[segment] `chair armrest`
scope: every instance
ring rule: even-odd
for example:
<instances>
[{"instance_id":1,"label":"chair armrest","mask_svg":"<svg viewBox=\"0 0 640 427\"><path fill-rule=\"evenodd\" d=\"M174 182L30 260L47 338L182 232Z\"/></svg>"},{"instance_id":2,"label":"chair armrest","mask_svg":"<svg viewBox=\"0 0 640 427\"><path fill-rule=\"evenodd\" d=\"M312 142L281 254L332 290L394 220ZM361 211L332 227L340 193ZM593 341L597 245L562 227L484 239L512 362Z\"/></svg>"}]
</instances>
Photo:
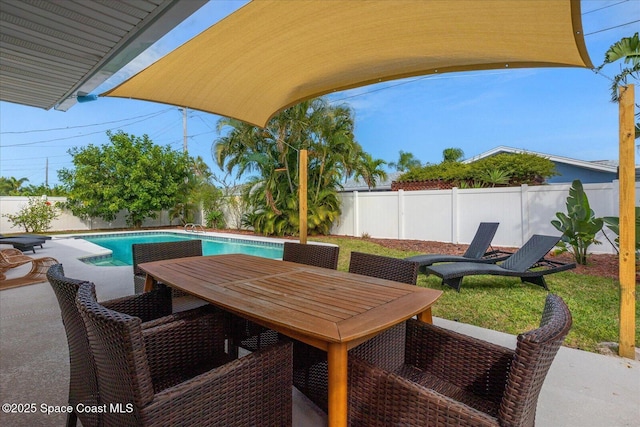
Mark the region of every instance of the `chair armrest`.
<instances>
[{"instance_id":1,"label":"chair armrest","mask_svg":"<svg viewBox=\"0 0 640 427\"><path fill-rule=\"evenodd\" d=\"M267 347L207 372L156 394L153 401L140 411L142 419L151 419L158 420L158 425L168 425L171 420L173 424L232 425L289 426L292 422L292 343L280 343L273 346Z\"/></svg>"},{"instance_id":2,"label":"chair armrest","mask_svg":"<svg viewBox=\"0 0 640 427\"><path fill-rule=\"evenodd\" d=\"M165 286L160 286L159 288L149 292L141 294L128 296L103 302L100 303L105 307L112 310L132 316L140 318L142 322L146 322L172 314L172 302L170 290Z\"/></svg>"},{"instance_id":3,"label":"chair armrest","mask_svg":"<svg viewBox=\"0 0 640 427\"><path fill-rule=\"evenodd\" d=\"M400 376L382 369L354 356L350 356L348 369L349 381L348 400L349 414L349 425L453 425L498 426L498 420L469 406L463 404L428 388L423 387Z\"/></svg>"},{"instance_id":4,"label":"chair armrest","mask_svg":"<svg viewBox=\"0 0 640 427\"><path fill-rule=\"evenodd\" d=\"M216 310L211 310L207 313L203 310L197 309L202 315L181 315L177 320L168 322L142 330L149 367L154 382L162 383L164 378L180 376L180 373L192 371L195 366L206 364L211 364L214 360L226 361L227 357L225 353L225 321L223 312Z\"/></svg>"},{"instance_id":5,"label":"chair armrest","mask_svg":"<svg viewBox=\"0 0 640 427\"><path fill-rule=\"evenodd\" d=\"M505 387L510 366L515 353L513 350L465 335L412 319L408 319L407 324L407 337L405 363L416 367L452 384L494 401L501 399Z\"/></svg>"}]
</instances>

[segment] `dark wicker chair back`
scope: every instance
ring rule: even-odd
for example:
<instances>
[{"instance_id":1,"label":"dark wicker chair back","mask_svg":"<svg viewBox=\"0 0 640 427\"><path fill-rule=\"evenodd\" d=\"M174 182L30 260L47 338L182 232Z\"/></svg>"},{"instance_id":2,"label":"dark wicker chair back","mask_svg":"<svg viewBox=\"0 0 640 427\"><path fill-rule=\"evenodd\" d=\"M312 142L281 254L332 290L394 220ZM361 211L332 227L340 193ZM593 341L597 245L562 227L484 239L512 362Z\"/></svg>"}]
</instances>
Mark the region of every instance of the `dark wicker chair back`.
<instances>
[{"instance_id":1,"label":"dark wicker chair back","mask_svg":"<svg viewBox=\"0 0 640 427\"><path fill-rule=\"evenodd\" d=\"M465 258L478 259L482 258L491 244L491 243L500 223L493 223L481 222L471 243L463 255Z\"/></svg>"},{"instance_id":2,"label":"dark wicker chair back","mask_svg":"<svg viewBox=\"0 0 640 427\"><path fill-rule=\"evenodd\" d=\"M62 264L55 264L48 269L47 278L58 300L68 342L70 369L69 394L68 401L70 406L75 408L78 403L82 403L88 406L98 405L97 384L94 359L90 351L86 330L79 312L76 307L75 301L78 290L83 281L65 277ZM75 411L67 415L67 426L76 426L76 417L80 418L82 425L87 427L99 425L100 414L85 412L77 413Z\"/></svg>"},{"instance_id":3,"label":"dark wicker chair back","mask_svg":"<svg viewBox=\"0 0 640 427\"><path fill-rule=\"evenodd\" d=\"M89 406L97 404L98 400L96 371L95 364L90 348L86 328L76 304L77 293L81 285L89 282L74 279L64 276L64 270L62 264L57 264L50 267L47 273L47 278L58 300L68 342L70 366L69 405L75 408L79 402ZM160 286L154 291L139 295L125 297L103 302L102 305L114 310L136 316L144 322L169 322L185 316L194 316L201 312L195 310L187 311L183 313L172 315L172 300L170 290L164 286ZM73 412L67 415L67 426L75 426L78 417L84 426L93 426L101 424L102 415L86 411L79 413Z\"/></svg>"},{"instance_id":4,"label":"dark wicker chair back","mask_svg":"<svg viewBox=\"0 0 640 427\"><path fill-rule=\"evenodd\" d=\"M233 361L225 351L225 331L224 312L210 308L205 315L184 317L179 321L147 326L138 318L109 309L96 302L92 283L83 283L78 292L76 303L87 329L91 351L95 359L100 405L121 410L110 410L103 414L104 425L120 426L171 425L238 425L289 426L292 420L292 352L290 343L281 343Z\"/></svg>"},{"instance_id":5,"label":"dark wicker chair back","mask_svg":"<svg viewBox=\"0 0 640 427\"><path fill-rule=\"evenodd\" d=\"M389 369L351 351L349 355L349 425L383 426L400 424L410 426L426 425L453 426L467 425L532 427L535 423L535 414L539 394L551 364L573 321L569 309L559 296L548 294L540 327L518 336L517 348L513 350L475 338L412 319L407 320L405 362L400 366Z\"/></svg>"},{"instance_id":6,"label":"dark wicker chair back","mask_svg":"<svg viewBox=\"0 0 640 427\"><path fill-rule=\"evenodd\" d=\"M546 299L540 327L534 330L519 335L515 355L511 365L504 395L500 406L499 415L502 425L525 426L533 426L535 422L535 416L538 399L544 380L557 353L572 325L572 316L565 302L557 295L549 294Z\"/></svg>"},{"instance_id":7,"label":"dark wicker chair back","mask_svg":"<svg viewBox=\"0 0 640 427\"><path fill-rule=\"evenodd\" d=\"M334 246L307 244L302 244L294 242L284 242L283 260L320 267L332 269L337 269L339 252L339 246Z\"/></svg>"},{"instance_id":8,"label":"dark wicker chair back","mask_svg":"<svg viewBox=\"0 0 640 427\"><path fill-rule=\"evenodd\" d=\"M137 295L143 291L146 274L137 265L148 262L187 257L198 256L202 256L202 240L188 240L172 242L144 243L132 245L132 251L134 278L134 291ZM174 292L174 297L179 295Z\"/></svg>"},{"instance_id":9,"label":"dark wicker chair back","mask_svg":"<svg viewBox=\"0 0 640 427\"><path fill-rule=\"evenodd\" d=\"M384 279L415 285L417 278L419 263L411 261L389 257L358 252L352 252L350 257L349 272Z\"/></svg>"},{"instance_id":10,"label":"dark wicker chair back","mask_svg":"<svg viewBox=\"0 0 640 427\"><path fill-rule=\"evenodd\" d=\"M110 310L97 303L93 283L86 283L80 287L77 297L78 308L84 320L95 361L100 393L99 404L133 404L135 410L134 414L111 412L105 415L113 425L136 425L139 421L139 409L152 401L154 396L153 383L145 355L145 349L142 332L142 321L138 318Z\"/></svg>"}]
</instances>

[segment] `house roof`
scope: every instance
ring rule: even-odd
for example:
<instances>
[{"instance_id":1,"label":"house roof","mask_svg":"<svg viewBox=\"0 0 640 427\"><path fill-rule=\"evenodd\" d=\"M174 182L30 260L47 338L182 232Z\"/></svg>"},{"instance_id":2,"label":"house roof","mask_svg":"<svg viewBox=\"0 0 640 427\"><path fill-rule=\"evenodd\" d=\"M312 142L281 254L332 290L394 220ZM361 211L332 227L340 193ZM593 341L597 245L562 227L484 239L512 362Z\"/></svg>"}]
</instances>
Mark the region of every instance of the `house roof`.
<instances>
[{"instance_id":1,"label":"house roof","mask_svg":"<svg viewBox=\"0 0 640 427\"><path fill-rule=\"evenodd\" d=\"M534 154L548 159L556 163L562 163L583 168L604 172L617 173L617 169L618 165L616 161L609 160L587 161L566 157L537 152L530 150L518 149L505 146L499 146L490 150L465 160L462 162L467 164L472 163L481 159L502 153L525 153Z\"/></svg>"},{"instance_id":2,"label":"house roof","mask_svg":"<svg viewBox=\"0 0 640 427\"><path fill-rule=\"evenodd\" d=\"M137 0L104 2L92 1L61 1L1 0L0 27L0 58L2 62L0 69L0 100L47 109L55 108L64 111L76 103L76 96L86 95L203 5L207 0Z\"/></svg>"}]
</instances>

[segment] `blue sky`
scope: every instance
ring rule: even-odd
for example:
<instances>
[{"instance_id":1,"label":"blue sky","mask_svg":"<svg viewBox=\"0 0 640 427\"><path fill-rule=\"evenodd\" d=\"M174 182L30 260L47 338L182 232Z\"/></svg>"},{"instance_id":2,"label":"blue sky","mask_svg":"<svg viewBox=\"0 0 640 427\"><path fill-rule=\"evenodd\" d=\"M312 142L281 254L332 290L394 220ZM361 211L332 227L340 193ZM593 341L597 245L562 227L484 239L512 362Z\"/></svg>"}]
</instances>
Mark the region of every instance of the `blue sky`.
<instances>
[{"instance_id":1,"label":"blue sky","mask_svg":"<svg viewBox=\"0 0 640 427\"><path fill-rule=\"evenodd\" d=\"M397 161L399 151L411 152L423 163L441 161L443 149L450 147L461 148L469 158L500 145L586 160L618 160L618 106L610 102L609 79L620 70L617 63L603 69L604 77L586 69L568 68L525 69L456 73L394 81L333 94L328 98L333 102L349 104L355 110L356 138L367 152L388 162ZM72 166L68 149L90 144L99 145L107 143L106 130L120 131L136 135L148 134L155 143L181 150L183 143L182 113L178 108L162 104L114 98L102 98L94 102L77 104L66 112L48 111L0 101L0 177L29 178L29 184L58 184L57 170ZM582 0L583 25L588 52L594 65L601 64L606 50L615 42L640 30L640 0ZM241 1L210 2L93 92L98 93L116 85L204 30L245 3ZM203 157L215 174L222 174L211 158L211 144L220 136L216 131L216 124L220 116L189 110L187 124L189 154ZM636 86L636 102L640 97L640 82L634 82Z\"/></svg>"}]
</instances>

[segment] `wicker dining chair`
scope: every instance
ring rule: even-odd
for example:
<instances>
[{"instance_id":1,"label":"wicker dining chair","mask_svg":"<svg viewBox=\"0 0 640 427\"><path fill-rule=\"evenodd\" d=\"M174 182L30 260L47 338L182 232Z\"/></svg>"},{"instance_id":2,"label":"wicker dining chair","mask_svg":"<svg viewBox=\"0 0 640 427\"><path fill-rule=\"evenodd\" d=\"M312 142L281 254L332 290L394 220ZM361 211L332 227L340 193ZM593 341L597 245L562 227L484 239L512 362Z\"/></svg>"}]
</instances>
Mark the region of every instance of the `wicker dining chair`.
<instances>
[{"instance_id":1,"label":"wicker dining chair","mask_svg":"<svg viewBox=\"0 0 640 427\"><path fill-rule=\"evenodd\" d=\"M382 367L350 352L348 369L349 425L370 427L395 425L410 426L534 426L537 402L544 380L557 352L572 324L571 313L562 299L556 295L548 294L539 328L519 335L515 351L461 334L411 319L406 322L406 344L403 364L393 367Z\"/></svg>"},{"instance_id":2,"label":"wicker dining chair","mask_svg":"<svg viewBox=\"0 0 640 427\"><path fill-rule=\"evenodd\" d=\"M139 264L148 262L196 256L203 256L202 245L202 241L198 239L190 239L170 242L141 243L132 245L133 272L134 274L134 293L139 294L143 292L146 278L146 273L139 268ZM172 293L174 297L187 295L180 290L176 289L172 289Z\"/></svg>"},{"instance_id":3,"label":"wicker dining chair","mask_svg":"<svg viewBox=\"0 0 640 427\"><path fill-rule=\"evenodd\" d=\"M74 409L79 402L89 406L97 406L97 382L95 370L95 364L89 348L87 332L75 302L79 287L84 281L65 277L63 264L55 264L48 269L46 276L57 298L68 343L70 372L68 402ZM204 307L179 313L172 314L172 299L168 288L160 286L152 291L147 293L110 300L100 303L106 308L140 318L144 329L171 322L206 315L214 311L213 307ZM68 413L67 426L75 426L79 417L84 427L101 425L99 414L88 412L79 412Z\"/></svg>"},{"instance_id":4,"label":"wicker dining chair","mask_svg":"<svg viewBox=\"0 0 640 427\"><path fill-rule=\"evenodd\" d=\"M314 244L303 244L295 242L285 242L283 246L283 260L308 265L326 268L336 270L338 265L339 251L339 246L334 246Z\"/></svg>"},{"instance_id":5,"label":"wicker dining chair","mask_svg":"<svg viewBox=\"0 0 640 427\"><path fill-rule=\"evenodd\" d=\"M339 250L339 246L322 245L312 244L303 244L295 242L285 242L283 246L283 261L288 261L308 265L336 270L338 265ZM250 351L254 351L265 345L271 345L283 338L277 332L261 326L237 316L232 316L234 342L238 344L238 346Z\"/></svg>"},{"instance_id":6,"label":"wicker dining chair","mask_svg":"<svg viewBox=\"0 0 640 427\"><path fill-rule=\"evenodd\" d=\"M93 283L85 282L79 288L76 303L88 332L90 348L96 366L99 406L121 409L106 411L101 417L105 426L254 426L290 426L292 422L292 343L280 343L257 351L239 359L231 359L225 351L224 313L213 311L210 316L200 316L186 321L172 322L144 329L141 319L108 309L96 301Z\"/></svg>"},{"instance_id":7,"label":"wicker dining chair","mask_svg":"<svg viewBox=\"0 0 640 427\"><path fill-rule=\"evenodd\" d=\"M328 375L327 352L298 341L294 341L294 385L320 408L326 411L328 406L327 394L328 390ZM417 280L419 263L401 259L378 255L356 252L352 252L350 256L349 272L394 281L415 285ZM401 323L381 333L348 352L355 353L384 365L399 365L402 361L398 348L404 347L404 338L405 325Z\"/></svg>"}]
</instances>

